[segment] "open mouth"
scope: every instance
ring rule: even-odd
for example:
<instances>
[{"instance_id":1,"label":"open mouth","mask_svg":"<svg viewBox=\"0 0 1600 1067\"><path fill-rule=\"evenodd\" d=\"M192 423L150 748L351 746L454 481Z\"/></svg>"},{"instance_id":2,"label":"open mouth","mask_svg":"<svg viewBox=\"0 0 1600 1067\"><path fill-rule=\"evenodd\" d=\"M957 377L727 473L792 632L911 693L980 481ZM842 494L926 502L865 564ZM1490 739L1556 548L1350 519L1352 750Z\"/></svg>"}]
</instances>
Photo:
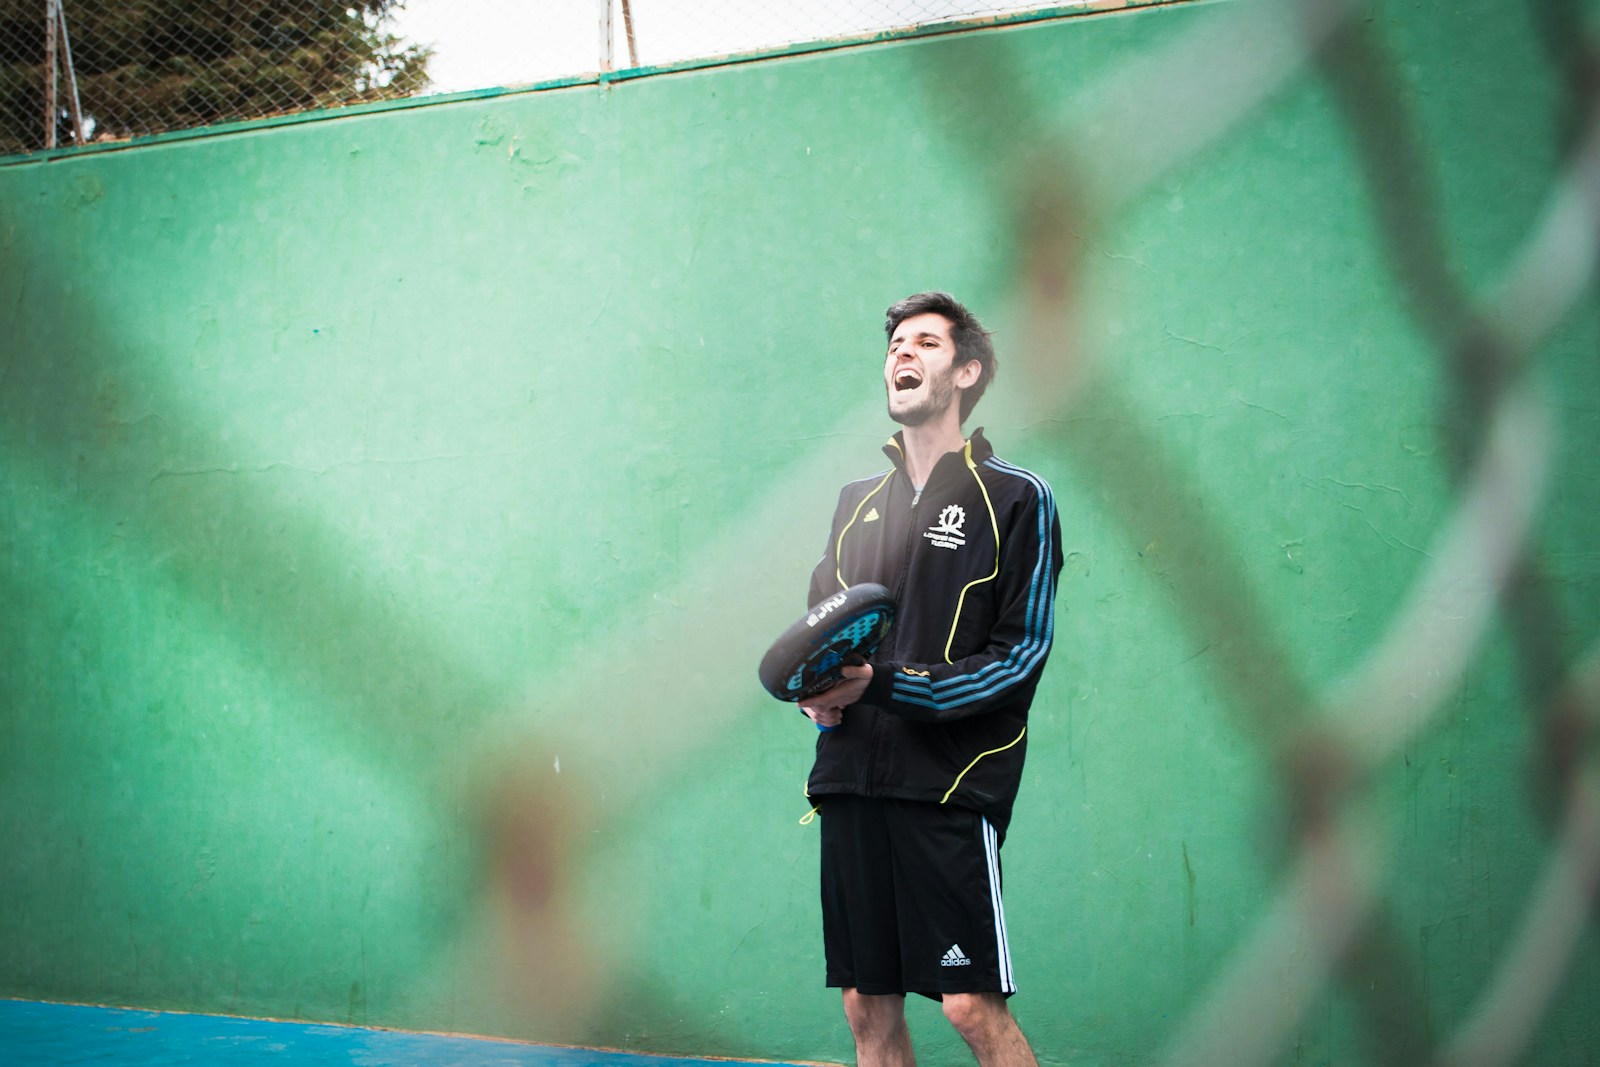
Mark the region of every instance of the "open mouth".
<instances>
[{"instance_id":1,"label":"open mouth","mask_svg":"<svg viewBox=\"0 0 1600 1067\"><path fill-rule=\"evenodd\" d=\"M916 371L909 369L903 369L896 373L894 380L894 388L898 391L905 391L914 389L922 383L922 378Z\"/></svg>"}]
</instances>

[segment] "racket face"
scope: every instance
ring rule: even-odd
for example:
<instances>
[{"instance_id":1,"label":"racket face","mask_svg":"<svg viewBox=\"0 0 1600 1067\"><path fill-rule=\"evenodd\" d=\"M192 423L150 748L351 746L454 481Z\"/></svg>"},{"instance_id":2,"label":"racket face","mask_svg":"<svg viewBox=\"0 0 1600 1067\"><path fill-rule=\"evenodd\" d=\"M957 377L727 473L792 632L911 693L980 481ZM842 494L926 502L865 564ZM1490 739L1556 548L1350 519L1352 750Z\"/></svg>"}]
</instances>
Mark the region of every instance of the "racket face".
<instances>
[{"instance_id":1,"label":"racket face","mask_svg":"<svg viewBox=\"0 0 1600 1067\"><path fill-rule=\"evenodd\" d=\"M852 587L819 603L774 643L761 665L760 676L763 685L775 698L797 703L824 690L839 680L842 667L850 655L869 656L882 642L892 627L895 615L893 603L886 588L875 584Z\"/></svg>"}]
</instances>

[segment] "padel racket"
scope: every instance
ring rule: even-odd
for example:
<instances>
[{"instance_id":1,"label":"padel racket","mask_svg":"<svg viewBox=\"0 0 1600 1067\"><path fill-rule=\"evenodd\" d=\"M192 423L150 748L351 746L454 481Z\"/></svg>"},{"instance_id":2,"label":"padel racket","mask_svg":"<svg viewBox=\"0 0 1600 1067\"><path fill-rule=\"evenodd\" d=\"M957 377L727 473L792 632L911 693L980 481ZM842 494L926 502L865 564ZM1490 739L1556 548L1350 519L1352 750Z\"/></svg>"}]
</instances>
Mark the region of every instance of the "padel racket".
<instances>
[{"instance_id":1,"label":"padel racket","mask_svg":"<svg viewBox=\"0 0 1600 1067\"><path fill-rule=\"evenodd\" d=\"M762 659L758 673L762 686L778 700L798 703L829 688L842 678L841 668L849 662L860 662L877 649L889 632L895 619L895 604L887 588L874 582L851 586L822 600L777 638Z\"/></svg>"}]
</instances>

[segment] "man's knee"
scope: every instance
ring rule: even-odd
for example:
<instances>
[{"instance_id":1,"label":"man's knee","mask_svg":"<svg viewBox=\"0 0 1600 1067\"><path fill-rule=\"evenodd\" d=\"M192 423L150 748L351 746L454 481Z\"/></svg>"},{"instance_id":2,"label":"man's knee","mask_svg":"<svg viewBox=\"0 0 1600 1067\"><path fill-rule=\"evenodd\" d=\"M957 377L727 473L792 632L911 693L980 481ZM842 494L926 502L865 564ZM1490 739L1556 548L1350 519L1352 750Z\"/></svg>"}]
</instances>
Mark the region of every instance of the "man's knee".
<instances>
[{"instance_id":1,"label":"man's knee","mask_svg":"<svg viewBox=\"0 0 1600 1067\"><path fill-rule=\"evenodd\" d=\"M945 1017L965 1039L983 1035L1005 1020L1009 1014L1004 995L997 993L980 993L943 994L941 1006Z\"/></svg>"},{"instance_id":2,"label":"man's knee","mask_svg":"<svg viewBox=\"0 0 1600 1067\"><path fill-rule=\"evenodd\" d=\"M904 1026L904 997L897 995L863 995L853 988L845 988L843 992L844 1011L853 1033L859 1037L871 1034L886 1034Z\"/></svg>"}]
</instances>

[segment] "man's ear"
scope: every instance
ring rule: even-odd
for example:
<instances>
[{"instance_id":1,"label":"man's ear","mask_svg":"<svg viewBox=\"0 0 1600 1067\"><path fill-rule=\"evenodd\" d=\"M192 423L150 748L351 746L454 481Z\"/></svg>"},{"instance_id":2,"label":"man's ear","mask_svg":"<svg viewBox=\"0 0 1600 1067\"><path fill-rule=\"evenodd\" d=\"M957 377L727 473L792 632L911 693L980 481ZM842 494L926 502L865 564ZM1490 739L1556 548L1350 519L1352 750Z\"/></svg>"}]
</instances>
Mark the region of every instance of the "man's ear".
<instances>
[{"instance_id":1,"label":"man's ear","mask_svg":"<svg viewBox=\"0 0 1600 1067\"><path fill-rule=\"evenodd\" d=\"M970 388L978 381L982 371L982 363L978 360L969 360L956 371L953 382L956 387L962 389Z\"/></svg>"}]
</instances>

